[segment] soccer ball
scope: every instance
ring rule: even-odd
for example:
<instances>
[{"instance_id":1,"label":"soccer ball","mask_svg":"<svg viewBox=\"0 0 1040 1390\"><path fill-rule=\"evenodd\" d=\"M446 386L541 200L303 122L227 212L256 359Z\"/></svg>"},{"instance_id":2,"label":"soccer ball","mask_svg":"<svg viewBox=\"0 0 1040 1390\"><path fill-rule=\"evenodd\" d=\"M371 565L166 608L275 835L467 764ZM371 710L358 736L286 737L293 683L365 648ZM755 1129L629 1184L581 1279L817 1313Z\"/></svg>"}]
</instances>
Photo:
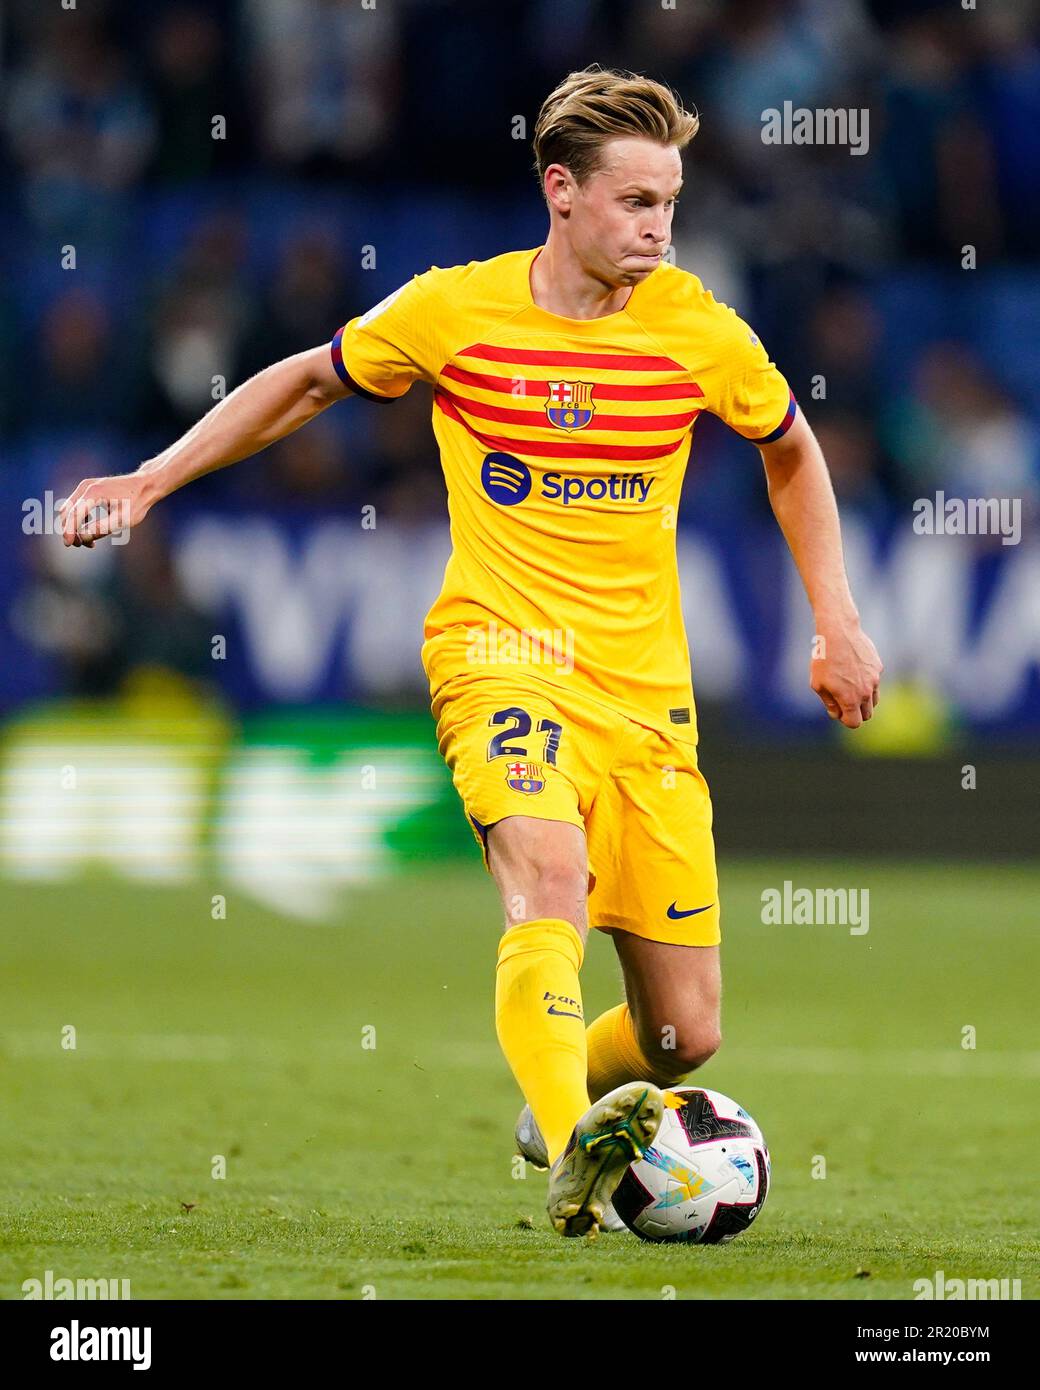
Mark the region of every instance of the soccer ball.
<instances>
[{"instance_id":1,"label":"soccer ball","mask_svg":"<svg viewBox=\"0 0 1040 1390\"><path fill-rule=\"evenodd\" d=\"M770 1159L763 1133L748 1113L734 1101L716 1091L682 1085L666 1091L666 1110L653 1144L628 1167L612 1198L615 1210L631 1231L647 1241L714 1243L728 1242L750 1225L765 1203L769 1183Z\"/></svg>"}]
</instances>

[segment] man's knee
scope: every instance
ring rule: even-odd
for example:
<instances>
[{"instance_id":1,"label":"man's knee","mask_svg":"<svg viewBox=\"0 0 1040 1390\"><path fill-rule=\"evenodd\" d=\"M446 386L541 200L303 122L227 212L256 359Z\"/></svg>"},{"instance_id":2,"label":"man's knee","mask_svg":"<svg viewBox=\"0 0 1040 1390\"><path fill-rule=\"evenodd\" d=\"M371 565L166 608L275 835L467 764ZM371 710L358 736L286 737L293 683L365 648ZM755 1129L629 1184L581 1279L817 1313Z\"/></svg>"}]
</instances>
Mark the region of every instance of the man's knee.
<instances>
[{"instance_id":1,"label":"man's knee","mask_svg":"<svg viewBox=\"0 0 1040 1390\"><path fill-rule=\"evenodd\" d=\"M678 1024L667 1023L640 1033L640 1044L645 1056L654 1068L655 1074L665 1081L677 1079L702 1066L719 1050L722 1041L720 1028L716 1022L709 1020L694 1020Z\"/></svg>"},{"instance_id":2,"label":"man's knee","mask_svg":"<svg viewBox=\"0 0 1040 1390\"><path fill-rule=\"evenodd\" d=\"M578 901L584 899L587 889L587 871L585 865L573 857L562 853L531 865L533 886L538 895L566 900L572 898Z\"/></svg>"}]
</instances>

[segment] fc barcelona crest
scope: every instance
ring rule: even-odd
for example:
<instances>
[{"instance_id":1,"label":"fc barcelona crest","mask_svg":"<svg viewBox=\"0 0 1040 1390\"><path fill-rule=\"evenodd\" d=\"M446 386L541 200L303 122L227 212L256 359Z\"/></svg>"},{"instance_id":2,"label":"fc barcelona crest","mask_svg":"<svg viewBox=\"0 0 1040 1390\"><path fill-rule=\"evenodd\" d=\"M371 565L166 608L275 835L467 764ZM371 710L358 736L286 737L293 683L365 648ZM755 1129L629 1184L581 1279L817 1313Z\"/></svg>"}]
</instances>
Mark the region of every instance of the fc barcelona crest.
<instances>
[{"instance_id":1,"label":"fc barcelona crest","mask_svg":"<svg viewBox=\"0 0 1040 1390\"><path fill-rule=\"evenodd\" d=\"M529 794L539 793L545 785L541 767L538 763L516 762L510 762L506 768L506 780L509 787L516 791Z\"/></svg>"},{"instance_id":2,"label":"fc barcelona crest","mask_svg":"<svg viewBox=\"0 0 1040 1390\"><path fill-rule=\"evenodd\" d=\"M546 404L547 417L554 426L569 431L579 429L588 425L593 418L595 411L592 395L594 383L558 381L549 381L549 398Z\"/></svg>"}]
</instances>

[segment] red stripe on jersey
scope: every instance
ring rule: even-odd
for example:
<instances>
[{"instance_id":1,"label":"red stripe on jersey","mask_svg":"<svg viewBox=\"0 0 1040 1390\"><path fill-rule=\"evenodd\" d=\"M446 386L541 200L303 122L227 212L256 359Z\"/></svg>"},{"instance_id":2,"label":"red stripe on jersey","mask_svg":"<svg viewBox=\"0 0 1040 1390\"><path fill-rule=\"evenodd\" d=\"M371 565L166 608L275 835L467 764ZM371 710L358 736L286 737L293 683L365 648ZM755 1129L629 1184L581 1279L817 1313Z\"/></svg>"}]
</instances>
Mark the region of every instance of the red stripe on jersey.
<instances>
[{"instance_id":1,"label":"red stripe on jersey","mask_svg":"<svg viewBox=\"0 0 1040 1390\"><path fill-rule=\"evenodd\" d=\"M664 400L703 399L704 393L695 382L636 385L595 382L595 392L598 400ZM475 388L503 392L515 398L514 385L519 380L524 380L525 390L520 395L530 397L540 393L549 394L549 381L519 377L504 377L470 371L447 364L439 375Z\"/></svg>"},{"instance_id":2,"label":"red stripe on jersey","mask_svg":"<svg viewBox=\"0 0 1040 1390\"><path fill-rule=\"evenodd\" d=\"M591 443L577 438L556 442L487 435L472 428L453 402L442 390L436 390L434 397L435 404L449 417L461 425L487 449L540 457L612 460L646 461L667 459L681 443L681 439L668 446L631 446Z\"/></svg>"},{"instance_id":3,"label":"red stripe on jersey","mask_svg":"<svg viewBox=\"0 0 1040 1390\"><path fill-rule=\"evenodd\" d=\"M681 414L668 415L624 416L606 414L596 411L591 422L583 429L588 430L648 431L686 430L700 412L698 408ZM524 426L541 430L557 430L543 410L533 409L526 410L495 406L453 393L441 387L443 394L451 400L457 408L480 418Z\"/></svg>"},{"instance_id":4,"label":"red stripe on jersey","mask_svg":"<svg viewBox=\"0 0 1040 1390\"><path fill-rule=\"evenodd\" d=\"M490 452L492 448L490 438L471 428L450 400L442 391L435 389L434 394L434 403L447 416L465 429Z\"/></svg>"},{"instance_id":5,"label":"red stripe on jersey","mask_svg":"<svg viewBox=\"0 0 1040 1390\"><path fill-rule=\"evenodd\" d=\"M622 355L498 347L482 344L477 344L460 350L456 355L480 357L492 361L553 367L587 367L638 372L655 371L685 371L682 365L668 358L643 355Z\"/></svg>"}]
</instances>

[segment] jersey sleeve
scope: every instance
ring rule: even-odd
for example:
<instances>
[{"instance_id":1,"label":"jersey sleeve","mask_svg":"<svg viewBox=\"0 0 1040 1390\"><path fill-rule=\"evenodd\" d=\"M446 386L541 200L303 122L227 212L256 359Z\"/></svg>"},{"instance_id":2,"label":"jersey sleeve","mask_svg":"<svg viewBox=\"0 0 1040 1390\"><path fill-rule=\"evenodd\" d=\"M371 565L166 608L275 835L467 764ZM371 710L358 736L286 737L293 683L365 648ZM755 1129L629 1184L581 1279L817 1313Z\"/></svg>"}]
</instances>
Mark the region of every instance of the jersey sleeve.
<instances>
[{"instance_id":1,"label":"jersey sleeve","mask_svg":"<svg viewBox=\"0 0 1040 1390\"><path fill-rule=\"evenodd\" d=\"M725 335L726 348L721 363L721 376L713 411L738 433L756 444L771 443L783 436L794 422L797 412L797 403L786 379L771 360L754 330L732 310L727 308L723 311L730 320Z\"/></svg>"},{"instance_id":2,"label":"jersey sleeve","mask_svg":"<svg viewBox=\"0 0 1040 1390\"><path fill-rule=\"evenodd\" d=\"M348 321L336 334L331 344L333 366L345 385L364 398L384 402L403 396L417 378L434 382L443 364L440 344L437 277L444 273L434 268L422 274L416 275L366 312Z\"/></svg>"}]
</instances>

